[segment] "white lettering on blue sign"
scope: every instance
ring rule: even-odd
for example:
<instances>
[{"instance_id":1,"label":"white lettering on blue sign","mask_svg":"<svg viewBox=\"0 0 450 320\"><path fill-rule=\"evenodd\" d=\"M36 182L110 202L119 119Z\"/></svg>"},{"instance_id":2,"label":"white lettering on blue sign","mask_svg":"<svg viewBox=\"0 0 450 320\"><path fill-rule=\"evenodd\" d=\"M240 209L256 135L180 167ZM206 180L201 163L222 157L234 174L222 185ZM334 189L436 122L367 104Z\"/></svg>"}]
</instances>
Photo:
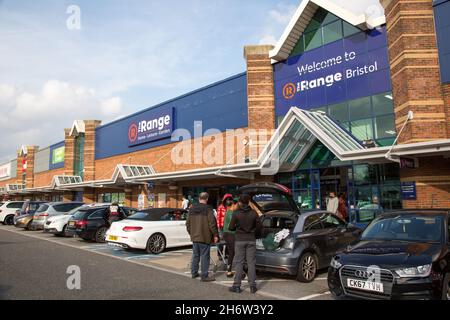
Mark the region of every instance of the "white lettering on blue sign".
<instances>
[{"instance_id":1,"label":"white lettering on blue sign","mask_svg":"<svg viewBox=\"0 0 450 320\"><path fill-rule=\"evenodd\" d=\"M158 130L162 130L164 127L169 125L171 121L171 119L170 115L166 115L161 117L147 121L146 120L139 122L138 131L139 133L143 133L149 131Z\"/></svg>"}]
</instances>

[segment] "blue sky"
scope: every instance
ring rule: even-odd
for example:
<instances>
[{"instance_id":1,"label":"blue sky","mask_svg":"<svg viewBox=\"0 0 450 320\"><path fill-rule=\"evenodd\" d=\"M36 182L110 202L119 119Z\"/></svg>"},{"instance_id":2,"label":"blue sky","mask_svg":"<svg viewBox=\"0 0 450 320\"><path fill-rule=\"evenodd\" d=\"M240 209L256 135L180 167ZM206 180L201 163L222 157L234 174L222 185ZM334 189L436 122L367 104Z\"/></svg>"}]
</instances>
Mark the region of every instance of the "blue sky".
<instances>
[{"instance_id":1,"label":"blue sky","mask_svg":"<svg viewBox=\"0 0 450 320\"><path fill-rule=\"evenodd\" d=\"M94 1L0 0L0 108L2 115L0 122L4 139L0 139L0 163L14 158L16 149L23 144L44 146L63 140L63 128L70 127L74 119L100 119L107 122L241 72L245 71L245 62L243 58L243 46L247 44L276 43L301 0L245 0L138 1L100 0ZM68 5L78 5L81 11L81 30L69 30L65 24L70 15L66 13Z\"/></svg>"}]
</instances>

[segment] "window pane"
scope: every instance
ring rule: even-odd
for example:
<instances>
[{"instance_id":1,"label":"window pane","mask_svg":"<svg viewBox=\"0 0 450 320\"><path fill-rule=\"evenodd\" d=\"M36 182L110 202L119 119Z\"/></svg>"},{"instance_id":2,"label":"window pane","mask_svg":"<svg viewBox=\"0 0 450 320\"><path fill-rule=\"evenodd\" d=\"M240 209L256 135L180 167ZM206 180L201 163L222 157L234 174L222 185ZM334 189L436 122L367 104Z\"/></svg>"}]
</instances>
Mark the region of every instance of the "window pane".
<instances>
[{"instance_id":1,"label":"window pane","mask_svg":"<svg viewBox=\"0 0 450 320\"><path fill-rule=\"evenodd\" d=\"M323 38L324 44L330 43L336 41L340 39L342 39L342 25L341 21L337 21L323 27Z\"/></svg>"},{"instance_id":2,"label":"window pane","mask_svg":"<svg viewBox=\"0 0 450 320\"><path fill-rule=\"evenodd\" d=\"M322 34L321 29L319 29L314 31L306 33L305 36L305 46L306 50L311 50L319 47L322 46Z\"/></svg>"},{"instance_id":3,"label":"window pane","mask_svg":"<svg viewBox=\"0 0 450 320\"><path fill-rule=\"evenodd\" d=\"M392 114L387 116L377 117L375 120L376 125L375 128L375 138L377 139L390 138L395 138L396 134L395 121L394 115Z\"/></svg>"},{"instance_id":4,"label":"window pane","mask_svg":"<svg viewBox=\"0 0 450 320\"><path fill-rule=\"evenodd\" d=\"M391 138L389 139L385 139L377 140L377 145L381 147L388 146L392 146L394 144L395 138Z\"/></svg>"},{"instance_id":5,"label":"window pane","mask_svg":"<svg viewBox=\"0 0 450 320\"><path fill-rule=\"evenodd\" d=\"M373 139L373 130L372 119L367 119L363 120L360 120L351 122L351 131L354 136L358 139L362 141L362 140L366 140Z\"/></svg>"},{"instance_id":6,"label":"window pane","mask_svg":"<svg viewBox=\"0 0 450 320\"><path fill-rule=\"evenodd\" d=\"M349 107L350 119L353 120L362 119L367 118L372 116L371 113L371 108L370 97L367 97L359 99L353 100L349 102Z\"/></svg>"},{"instance_id":7,"label":"window pane","mask_svg":"<svg viewBox=\"0 0 450 320\"><path fill-rule=\"evenodd\" d=\"M329 106L330 114L331 118L332 118L337 121L342 122L348 122L349 118L348 113L348 108L347 103L339 103L341 104L337 104Z\"/></svg>"},{"instance_id":8,"label":"window pane","mask_svg":"<svg viewBox=\"0 0 450 320\"><path fill-rule=\"evenodd\" d=\"M354 26L344 21L343 23L344 37L346 37L357 33L361 31L361 30Z\"/></svg>"},{"instance_id":9,"label":"window pane","mask_svg":"<svg viewBox=\"0 0 450 320\"><path fill-rule=\"evenodd\" d=\"M294 48L291 53L291 56L294 56L303 53L305 51L304 44L304 37L302 36L298 41L295 47Z\"/></svg>"},{"instance_id":10,"label":"window pane","mask_svg":"<svg viewBox=\"0 0 450 320\"><path fill-rule=\"evenodd\" d=\"M394 112L393 102L391 93L383 93L385 94L376 95L372 97L373 111L375 116L376 115L382 115L389 114Z\"/></svg>"}]
</instances>

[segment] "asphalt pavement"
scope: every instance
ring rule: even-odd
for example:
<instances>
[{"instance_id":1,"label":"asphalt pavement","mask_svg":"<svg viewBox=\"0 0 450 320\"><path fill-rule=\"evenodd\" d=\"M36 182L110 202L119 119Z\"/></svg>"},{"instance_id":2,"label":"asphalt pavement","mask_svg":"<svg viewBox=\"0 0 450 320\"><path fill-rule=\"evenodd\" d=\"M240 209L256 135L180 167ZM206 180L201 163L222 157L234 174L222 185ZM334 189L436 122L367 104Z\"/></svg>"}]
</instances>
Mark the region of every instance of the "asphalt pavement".
<instances>
[{"instance_id":1,"label":"asphalt pavement","mask_svg":"<svg viewBox=\"0 0 450 320\"><path fill-rule=\"evenodd\" d=\"M246 291L241 294L230 293L225 286L219 286L213 283L203 283L198 280L193 280L188 277L151 268L93 252L55 243L45 240L3 230L1 225L0 230L0 299L75 299L79 300L88 299L175 299L179 300L192 299L196 300L217 299L265 299L260 295L253 295ZM81 275L80 280L81 289L68 289L67 280L72 274L67 274L68 266L79 266ZM70 284L77 284L73 280Z\"/></svg>"}]
</instances>

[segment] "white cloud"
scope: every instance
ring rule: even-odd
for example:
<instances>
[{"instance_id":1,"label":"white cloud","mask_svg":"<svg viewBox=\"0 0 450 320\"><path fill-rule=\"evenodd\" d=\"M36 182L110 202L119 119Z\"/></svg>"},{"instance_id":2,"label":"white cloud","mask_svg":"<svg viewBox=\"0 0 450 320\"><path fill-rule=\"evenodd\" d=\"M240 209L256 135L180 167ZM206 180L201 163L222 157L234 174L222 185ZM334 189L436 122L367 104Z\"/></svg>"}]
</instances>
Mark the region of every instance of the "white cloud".
<instances>
[{"instance_id":1,"label":"white cloud","mask_svg":"<svg viewBox=\"0 0 450 320\"><path fill-rule=\"evenodd\" d=\"M0 140L0 149L6 158L0 158L0 163L10 159L20 145L37 145L44 147L56 142L63 140L64 136L63 128L71 126L75 119L85 120L90 119L101 120L105 123L114 119L124 110L122 100L119 96L107 97L101 97L94 89L56 80L48 80L39 92L31 92L6 84L0 84L0 109L2 113L0 119L0 127L3 135L9 138Z\"/></svg>"},{"instance_id":2,"label":"white cloud","mask_svg":"<svg viewBox=\"0 0 450 320\"><path fill-rule=\"evenodd\" d=\"M259 44L270 44L274 45L277 43L280 36L279 30L283 30L287 26L295 12L298 6L281 2L283 3L277 3L276 7L269 11L265 28L261 37L260 36Z\"/></svg>"}]
</instances>

